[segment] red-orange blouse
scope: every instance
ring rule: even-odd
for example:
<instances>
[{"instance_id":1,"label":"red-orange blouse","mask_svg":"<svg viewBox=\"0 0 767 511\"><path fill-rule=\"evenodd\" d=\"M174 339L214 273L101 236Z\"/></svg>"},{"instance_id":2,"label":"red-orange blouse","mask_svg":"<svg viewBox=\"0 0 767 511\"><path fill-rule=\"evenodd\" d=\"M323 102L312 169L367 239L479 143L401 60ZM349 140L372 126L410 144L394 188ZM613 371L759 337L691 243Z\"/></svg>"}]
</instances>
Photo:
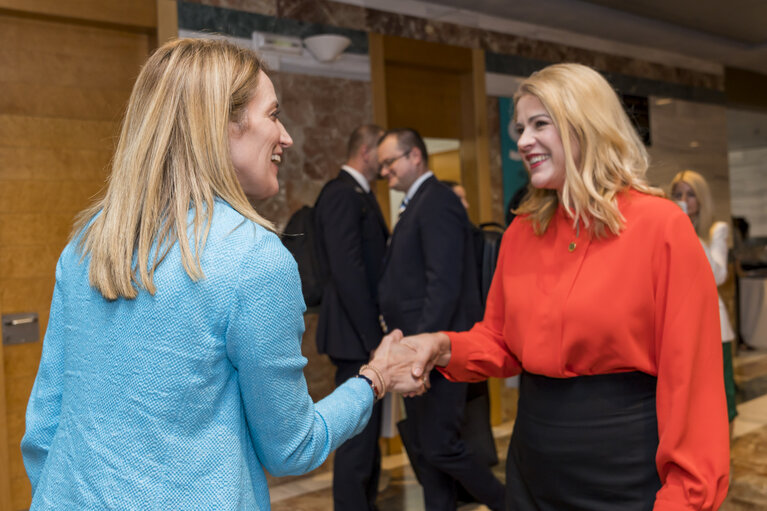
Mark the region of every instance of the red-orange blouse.
<instances>
[{"instance_id":1,"label":"red-orange blouse","mask_svg":"<svg viewBox=\"0 0 767 511\"><path fill-rule=\"evenodd\" d=\"M712 271L688 217L673 202L631 190L621 194L617 202L626 224L620 235L594 240L582 228L578 234L561 206L543 236L536 236L526 218L517 218L504 235L496 273L489 292L484 320L465 333L450 333L451 357L448 366L440 369L450 380L475 381L491 377L508 377L524 371L559 378L640 370L657 377L657 411L659 442L656 463L663 486L658 493L654 510L715 510L727 495L729 464L728 424L724 390L717 292Z\"/></svg>"}]
</instances>

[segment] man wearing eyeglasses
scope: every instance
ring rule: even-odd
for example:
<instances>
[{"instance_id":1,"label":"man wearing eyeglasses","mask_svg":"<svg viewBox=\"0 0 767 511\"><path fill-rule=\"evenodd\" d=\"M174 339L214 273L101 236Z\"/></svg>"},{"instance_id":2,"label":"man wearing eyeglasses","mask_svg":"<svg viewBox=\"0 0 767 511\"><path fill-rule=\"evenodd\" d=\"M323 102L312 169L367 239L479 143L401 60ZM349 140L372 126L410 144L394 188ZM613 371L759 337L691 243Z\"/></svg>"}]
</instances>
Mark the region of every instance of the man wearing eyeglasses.
<instances>
[{"instance_id":1,"label":"man wearing eyeglasses","mask_svg":"<svg viewBox=\"0 0 767 511\"><path fill-rule=\"evenodd\" d=\"M315 206L315 225L320 247L328 264L328 280L324 288L317 331L318 352L327 354L336 367L336 386L356 375L362 365L367 363L373 350L378 346L382 337L377 304L377 284L388 235L388 229L371 188L378 175L377 142L384 130L375 125L363 125L354 130L348 141L347 158L337 177L326 184ZM379 401L374 405L370 420L361 433L345 442L335 453L333 472L333 495L335 511L375 511L381 460L379 444L382 405Z\"/></svg>"},{"instance_id":2,"label":"man wearing eyeglasses","mask_svg":"<svg viewBox=\"0 0 767 511\"><path fill-rule=\"evenodd\" d=\"M381 175L388 180L390 187L405 193L398 220L385 255L378 291L382 322L386 330L401 329L406 336L426 332L468 329L481 318L481 307L469 220L460 201L450 188L439 182L428 169L428 154L423 140L415 130L399 129L386 132L379 142L378 153ZM425 508L430 511L456 511L456 483L460 483L473 497L493 510L504 509L504 488L485 463L468 449L461 438L461 426L466 398L467 384L449 382L436 369L428 376L432 388L423 396L404 399L408 419L399 426L402 439L424 492Z\"/></svg>"}]
</instances>

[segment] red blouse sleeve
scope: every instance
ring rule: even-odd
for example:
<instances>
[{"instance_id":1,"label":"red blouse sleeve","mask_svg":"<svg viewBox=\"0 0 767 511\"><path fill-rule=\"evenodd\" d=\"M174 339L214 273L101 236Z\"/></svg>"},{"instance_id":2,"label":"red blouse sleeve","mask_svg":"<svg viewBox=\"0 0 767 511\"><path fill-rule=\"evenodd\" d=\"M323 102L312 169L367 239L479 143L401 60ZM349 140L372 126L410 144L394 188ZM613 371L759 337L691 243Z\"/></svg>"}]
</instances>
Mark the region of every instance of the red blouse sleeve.
<instances>
[{"instance_id":1,"label":"red blouse sleeve","mask_svg":"<svg viewBox=\"0 0 767 511\"><path fill-rule=\"evenodd\" d=\"M654 510L716 510L725 498L728 486L729 450L727 415L724 389L717 292L712 273L704 253L688 219L681 214L668 220L653 263L656 289L655 356L657 367L657 414L659 434L659 444L656 461L662 487L657 496Z\"/></svg>"},{"instance_id":2,"label":"red blouse sleeve","mask_svg":"<svg viewBox=\"0 0 767 511\"><path fill-rule=\"evenodd\" d=\"M484 318L467 332L446 332L451 341L451 356L449 364L443 368L438 368L450 381L480 381L492 377L506 377L516 375L522 370L518 360L509 350L504 338L505 306L502 274L508 251L505 247L510 243L511 228L504 235L495 273L488 294Z\"/></svg>"}]
</instances>

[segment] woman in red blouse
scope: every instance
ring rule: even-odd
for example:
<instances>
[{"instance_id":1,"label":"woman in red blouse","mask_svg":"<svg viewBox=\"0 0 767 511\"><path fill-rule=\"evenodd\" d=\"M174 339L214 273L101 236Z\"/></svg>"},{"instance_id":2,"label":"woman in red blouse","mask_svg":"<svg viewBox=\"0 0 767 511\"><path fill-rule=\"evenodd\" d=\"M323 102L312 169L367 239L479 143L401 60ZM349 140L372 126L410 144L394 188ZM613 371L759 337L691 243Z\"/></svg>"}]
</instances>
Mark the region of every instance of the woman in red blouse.
<instances>
[{"instance_id":1,"label":"woman in red blouse","mask_svg":"<svg viewBox=\"0 0 767 511\"><path fill-rule=\"evenodd\" d=\"M708 261L687 216L645 180L649 156L608 82L592 69L578 64L557 64L535 73L522 84L514 99L518 145L534 186L505 234L483 321L467 332L424 334L402 340L419 351L414 376L426 375L434 365L451 380L470 381L521 374L519 406L507 462L508 510L714 510L722 503L728 487L729 451L716 287Z\"/></svg>"}]
</instances>

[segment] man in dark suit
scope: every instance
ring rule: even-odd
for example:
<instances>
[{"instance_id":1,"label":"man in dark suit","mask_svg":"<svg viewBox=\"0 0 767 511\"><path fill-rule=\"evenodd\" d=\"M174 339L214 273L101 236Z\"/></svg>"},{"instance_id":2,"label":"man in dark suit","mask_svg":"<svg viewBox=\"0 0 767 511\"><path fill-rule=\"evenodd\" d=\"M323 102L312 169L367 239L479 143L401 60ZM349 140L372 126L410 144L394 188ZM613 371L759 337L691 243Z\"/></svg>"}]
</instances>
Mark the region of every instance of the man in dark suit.
<instances>
[{"instance_id":1,"label":"man in dark suit","mask_svg":"<svg viewBox=\"0 0 767 511\"><path fill-rule=\"evenodd\" d=\"M318 352L328 354L336 369L336 386L357 374L361 366L369 360L370 354L378 345L383 335L379 320L377 301L377 284L389 232L371 187L378 175L377 142L384 130L374 125L365 125L356 129L350 137L347 152L347 161L336 178L325 184L315 207L316 232L329 270L329 279L324 289L317 333ZM378 443L381 424L381 402L375 404L368 425L360 434L344 443L335 453L333 484L334 507L336 511L374 510L380 472L381 453Z\"/></svg>"},{"instance_id":2,"label":"man in dark suit","mask_svg":"<svg viewBox=\"0 0 767 511\"><path fill-rule=\"evenodd\" d=\"M378 146L378 159L383 177L388 179L389 187L406 193L398 220L387 249L381 279L378 286L379 304L384 324L389 329L400 329L407 335L444 330L468 330L481 316L481 304L477 281L470 224L464 208L452 190L438 181L428 169L428 155L421 136L412 129L387 131ZM423 487L426 511L456 510L456 482L460 483L473 497L493 510L504 509L504 488L484 461L469 449L461 438L461 427L468 384L448 382L437 370L430 373L431 389L424 396L405 399L407 418L401 431L404 443L416 474Z\"/></svg>"}]
</instances>

